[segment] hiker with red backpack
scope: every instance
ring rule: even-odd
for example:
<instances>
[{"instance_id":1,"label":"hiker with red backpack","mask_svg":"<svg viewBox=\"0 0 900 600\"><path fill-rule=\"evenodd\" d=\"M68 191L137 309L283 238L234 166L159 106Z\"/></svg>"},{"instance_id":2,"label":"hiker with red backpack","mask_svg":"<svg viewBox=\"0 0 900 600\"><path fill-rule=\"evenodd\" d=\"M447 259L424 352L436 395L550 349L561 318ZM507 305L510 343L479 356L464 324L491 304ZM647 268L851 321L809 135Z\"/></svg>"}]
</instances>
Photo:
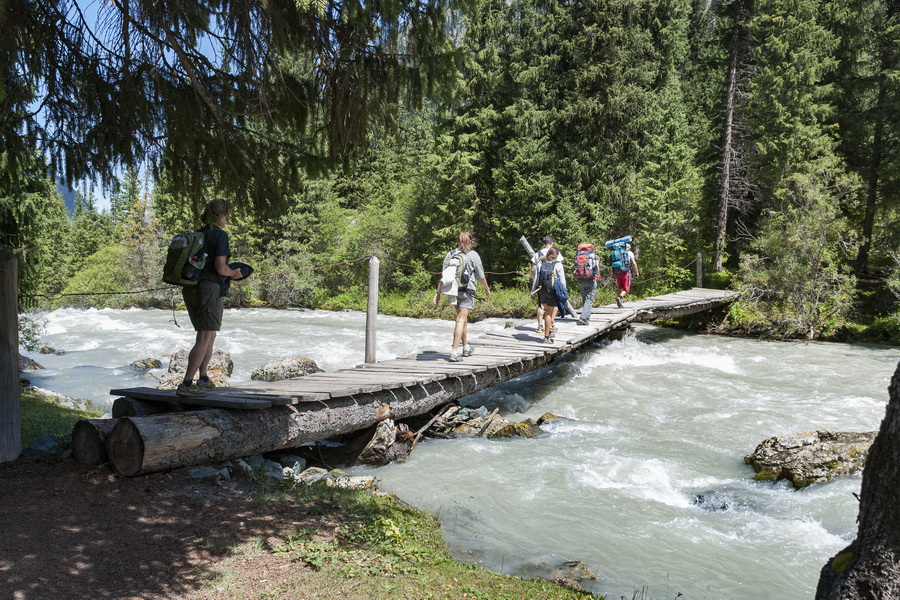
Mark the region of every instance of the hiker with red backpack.
<instances>
[{"instance_id":1,"label":"hiker with red backpack","mask_svg":"<svg viewBox=\"0 0 900 600\"><path fill-rule=\"evenodd\" d=\"M580 291L583 303L577 325L588 325L591 314L594 296L596 291L598 282L601 278L599 261L593 244L587 243L578 245L575 256L573 277Z\"/></svg>"}]
</instances>

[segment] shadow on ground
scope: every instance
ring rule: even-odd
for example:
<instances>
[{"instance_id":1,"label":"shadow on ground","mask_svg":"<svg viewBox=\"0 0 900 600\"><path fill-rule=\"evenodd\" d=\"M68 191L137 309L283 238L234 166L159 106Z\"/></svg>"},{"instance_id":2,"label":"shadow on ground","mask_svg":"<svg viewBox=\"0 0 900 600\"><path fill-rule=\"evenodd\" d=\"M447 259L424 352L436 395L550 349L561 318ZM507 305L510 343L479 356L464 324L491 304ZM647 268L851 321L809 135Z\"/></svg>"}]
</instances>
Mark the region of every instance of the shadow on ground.
<instances>
[{"instance_id":1,"label":"shadow on ground","mask_svg":"<svg viewBox=\"0 0 900 600\"><path fill-rule=\"evenodd\" d=\"M0 465L0 598L6 600L128 598L161 599L190 593L212 577L215 560L245 541L275 536L305 517L297 506L282 502L249 503L249 485L235 482L220 483L191 480L184 471L129 479L116 476L104 467L91 469L70 461L20 459Z\"/></svg>"}]
</instances>

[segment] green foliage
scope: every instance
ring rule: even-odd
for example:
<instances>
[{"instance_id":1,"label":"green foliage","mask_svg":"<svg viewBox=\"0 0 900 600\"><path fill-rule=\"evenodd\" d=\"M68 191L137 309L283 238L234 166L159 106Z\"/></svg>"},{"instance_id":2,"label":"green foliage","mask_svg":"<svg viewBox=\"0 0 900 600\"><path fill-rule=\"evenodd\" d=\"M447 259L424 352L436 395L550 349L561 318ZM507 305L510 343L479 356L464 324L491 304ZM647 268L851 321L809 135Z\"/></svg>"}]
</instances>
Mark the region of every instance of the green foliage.
<instances>
[{"instance_id":1,"label":"green foliage","mask_svg":"<svg viewBox=\"0 0 900 600\"><path fill-rule=\"evenodd\" d=\"M849 273L846 256L842 256L840 243L845 227L834 206L828 203L828 184L814 179L797 177L793 180L796 206L780 211L771 211L765 215L765 223L753 245L754 254L746 254L742 260L739 287L744 293L735 311L763 312L773 334L788 337L799 336L813 339L831 334L843 324L852 306L855 279Z\"/></svg>"},{"instance_id":2,"label":"green foliage","mask_svg":"<svg viewBox=\"0 0 900 600\"><path fill-rule=\"evenodd\" d=\"M40 340L45 331L46 321L32 314L24 313L20 313L18 320L18 345L28 351L38 351L41 345Z\"/></svg>"},{"instance_id":3,"label":"green foliage","mask_svg":"<svg viewBox=\"0 0 900 600\"><path fill-rule=\"evenodd\" d=\"M70 435L75 422L82 419L94 419L103 417L102 411L70 409L60 405L56 398L42 396L31 391L23 390L20 395L20 415L22 448L27 447L36 439L45 435L56 435L62 437Z\"/></svg>"},{"instance_id":4,"label":"green foliage","mask_svg":"<svg viewBox=\"0 0 900 600\"><path fill-rule=\"evenodd\" d=\"M66 263L69 254L67 246L68 226L62 199L52 182L44 175L45 163L36 156L28 156L21 166L23 179L0 177L3 184L0 188L0 248L11 250L18 260L18 288L23 308L33 308L38 302L29 295L56 291L61 287L66 273Z\"/></svg>"},{"instance_id":5,"label":"green foliage","mask_svg":"<svg viewBox=\"0 0 900 600\"><path fill-rule=\"evenodd\" d=\"M62 291L60 297L53 301L52 308L58 308L66 306L84 307L93 306L97 307L118 306L122 300L119 294L129 290L127 283L128 271L126 267L126 256L123 246L111 245L100 249L86 258L80 268L71 278L68 284ZM92 296L86 294L100 294Z\"/></svg>"},{"instance_id":6,"label":"green foliage","mask_svg":"<svg viewBox=\"0 0 900 600\"><path fill-rule=\"evenodd\" d=\"M116 245L120 237L112 217L107 213L97 212L95 199L91 196L86 197L79 195L76 199L74 214L71 224L70 243L71 257L68 266L71 275L81 270L87 258L102 248L112 245Z\"/></svg>"}]
</instances>

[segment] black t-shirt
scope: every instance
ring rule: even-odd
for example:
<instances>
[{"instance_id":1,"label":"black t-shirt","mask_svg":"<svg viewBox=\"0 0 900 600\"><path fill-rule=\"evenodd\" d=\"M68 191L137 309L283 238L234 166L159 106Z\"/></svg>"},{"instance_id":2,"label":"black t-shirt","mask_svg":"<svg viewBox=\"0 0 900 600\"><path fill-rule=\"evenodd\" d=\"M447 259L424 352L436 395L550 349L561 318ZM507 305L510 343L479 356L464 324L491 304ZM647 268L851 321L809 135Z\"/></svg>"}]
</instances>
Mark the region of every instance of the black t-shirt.
<instances>
[{"instance_id":1,"label":"black t-shirt","mask_svg":"<svg viewBox=\"0 0 900 600\"><path fill-rule=\"evenodd\" d=\"M211 281L217 281L220 285L220 290L221 296L227 296L231 280L229 277L220 275L216 270L215 265L215 259L219 256L226 256L226 261L231 257L229 237L226 231L215 225L207 225L200 229L205 233L205 249L207 253L207 259L201 278Z\"/></svg>"}]
</instances>

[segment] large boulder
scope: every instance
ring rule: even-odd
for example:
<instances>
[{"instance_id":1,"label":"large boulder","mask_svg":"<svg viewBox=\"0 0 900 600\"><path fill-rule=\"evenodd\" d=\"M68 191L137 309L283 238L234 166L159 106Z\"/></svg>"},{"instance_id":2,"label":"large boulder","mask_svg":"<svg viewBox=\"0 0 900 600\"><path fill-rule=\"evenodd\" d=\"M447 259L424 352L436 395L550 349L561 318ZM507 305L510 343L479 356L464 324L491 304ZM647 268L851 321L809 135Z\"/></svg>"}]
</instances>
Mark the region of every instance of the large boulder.
<instances>
[{"instance_id":1,"label":"large boulder","mask_svg":"<svg viewBox=\"0 0 900 600\"><path fill-rule=\"evenodd\" d=\"M745 457L745 463L753 466L756 472L755 479L763 481L788 479L797 490L815 483L827 482L839 476L861 475L869 449L878 432L844 432L816 431L769 438L761 443L752 454Z\"/></svg>"},{"instance_id":2,"label":"large boulder","mask_svg":"<svg viewBox=\"0 0 900 600\"><path fill-rule=\"evenodd\" d=\"M274 360L263 365L254 371L251 375L252 380L271 382L299 377L324 371L313 360L302 356L296 356L290 358Z\"/></svg>"},{"instance_id":3,"label":"large boulder","mask_svg":"<svg viewBox=\"0 0 900 600\"><path fill-rule=\"evenodd\" d=\"M152 358L146 358L134 361L129 366L131 369L140 373L145 373L151 370L161 368L163 363L158 359L150 357Z\"/></svg>"},{"instance_id":4,"label":"large boulder","mask_svg":"<svg viewBox=\"0 0 900 600\"><path fill-rule=\"evenodd\" d=\"M209 367L209 371L220 371L226 376L231 376L234 366L230 354L221 350L215 350L210 360ZM168 369L168 373L184 373L187 367L189 350L180 349L171 357Z\"/></svg>"},{"instance_id":5,"label":"large boulder","mask_svg":"<svg viewBox=\"0 0 900 600\"><path fill-rule=\"evenodd\" d=\"M218 387L229 387L228 378L233 371L234 365L229 353L216 349L212 356L208 368L208 375L211 381ZM167 373L162 376L156 386L157 389L175 389L183 379L187 366L188 350L180 349L171 357Z\"/></svg>"},{"instance_id":6,"label":"large boulder","mask_svg":"<svg viewBox=\"0 0 900 600\"><path fill-rule=\"evenodd\" d=\"M32 359L22 355L23 354L18 354L18 367L19 371L28 371L39 370L44 369L44 367Z\"/></svg>"}]
</instances>

